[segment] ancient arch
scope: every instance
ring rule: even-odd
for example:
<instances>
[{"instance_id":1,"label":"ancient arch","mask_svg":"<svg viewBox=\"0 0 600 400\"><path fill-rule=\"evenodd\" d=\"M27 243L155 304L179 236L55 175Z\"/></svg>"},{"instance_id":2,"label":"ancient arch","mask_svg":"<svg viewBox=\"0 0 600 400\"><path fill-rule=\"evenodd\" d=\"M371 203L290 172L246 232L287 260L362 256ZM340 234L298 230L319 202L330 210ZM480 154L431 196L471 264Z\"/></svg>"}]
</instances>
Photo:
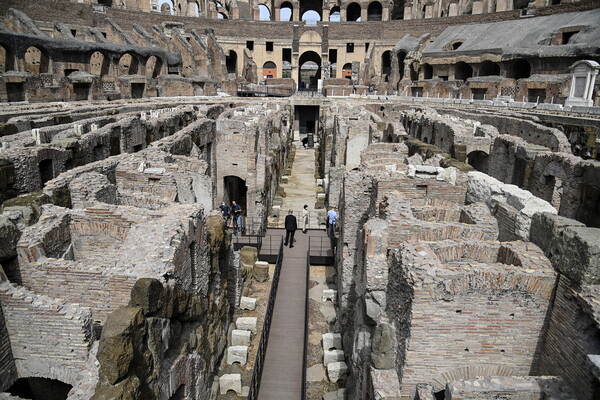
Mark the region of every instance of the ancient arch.
<instances>
[{"instance_id":1,"label":"ancient arch","mask_svg":"<svg viewBox=\"0 0 600 400\"><path fill-rule=\"evenodd\" d=\"M361 6L357 3L355 2L351 2L347 7L347 16L346 20L349 21L354 21L358 22L361 21Z\"/></svg>"},{"instance_id":2,"label":"ancient arch","mask_svg":"<svg viewBox=\"0 0 600 400\"><path fill-rule=\"evenodd\" d=\"M531 76L531 65L527 60L523 59L518 59L513 62L509 74L510 78L518 79L522 79L527 78Z\"/></svg>"},{"instance_id":3,"label":"ancient arch","mask_svg":"<svg viewBox=\"0 0 600 400\"><path fill-rule=\"evenodd\" d=\"M26 72L37 75L50 72L50 61L49 57L45 51L34 46L29 46L24 55L24 68Z\"/></svg>"},{"instance_id":4,"label":"ancient arch","mask_svg":"<svg viewBox=\"0 0 600 400\"><path fill-rule=\"evenodd\" d=\"M482 62L480 67L479 76L496 76L500 75L500 67L497 63L490 61L487 60Z\"/></svg>"},{"instance_id":5,"label":"ancient arch","mask_svg":"<svg viewBox=\"0 0 600 400\"><path fill-rule=\"evenodd\" d=\"M175 9L174 4L172 0L159 0L159 8L161 13L164 14L174 15L175 13Z\"/></svg>"},{"instance_id":6,"label":"ancient arch","mask_svg":"<svg viewBox=\"0 0 600 400\"><path fill-rule=\"evenodd\" d=\"M322 20L322 2L315 0L301 0L299 6L299 15L301 20L312 20L316 19L316 15L318 14L318 21Z\"/></svg>"},{"instance_id":7,"label":"ancient arch","mask_svg":"<svg viewBox=\"0 0 600 400\"><path fill-rule=\"evenodd\" d=\"M352 79L352 65L351 63L347 63L343 65L342 72L342 78Z\"/></svg>"},{"instance_id":8,"label":"ancient arch","mask_svg":"<svg viewBox=\"0 0 600 400\"><path fill-rule=\"evenodd\" d=\"M298 84L300 89L316 89L317 85L317 80L321 78L321 59L320 55L313 51L306 51L301 55L299 59L298 78ZM311 71L304 73L304 79L303 76L303 66L309 62L315 64L307 64L312 66ZM308 68L305 68L304 71L308 71ZM313 68L316 64L316 70Z\"/></svg>"},{"instance_id":9,"label":"ancient arch","mask_svg":"<svg viewBox=\"0 0 600 400\"><path fill-rule=\"evenodd\" d=\"M280 16L279 20L282 21L291 21L293 17L293 7L292 3L286 1L281 4L280 9Z\"/></svg>"},{"instance_id":10,"label":"ancient arch","mask_svg":"<svg viewBox=\"0 0 600 400\"><path fill-rule=\"evenodd\" d=\"M130 53L124 53L119 60L118 69L119 73L118 74L119 76L128 75L134 75L138 74L139 64L138 58L134 55Z\"/></svg>"},{"instance_id":11,"label":"ancient arch","mask_svg":"<svg viewBox=\"0 0 600 400\"><path fill-rule=\"evenodd\" d=\"M270 78L277 78L277 68L276 64L272 61L268 61L263 64L263 77Z\"/></svg>"},{"instance_id":12,"label":"ancient arch","mask_svg":"<svg viewBox=\"0 0 600 400\"><path fill-rule=\"evenodd\" d=\"M100 76L109 75L110 62L109 57L105 55L99 51L95 51L90 57L89 66L89 70L90 74Z\"/></svg>"},{"instance_id":13,"label":"ancient arch","mask_svg":"<svg viewBox=\"0 0 600 400\"><path fill-rule=\"evenodd\" d=\"M367 21L380 21L382 20L382 16L383 10L381 3L378 1L373 1L368 5L367 12Z\"/></svg>"},{"instance_id":14,"label":"ancient arch","mask_svg":"<svg viewBox=\"0 0 600 400\"><path fill-rule=\"evenodd\" d=\"M455 79L457 80L461 80L465 81L469 78L473 76L473 71L472 67L468 64L464 62L457 62L455 65Z\"/></svg>"},{"instance_id":15,"label":"ancient arch","mask_svg":"<svg viewBox=\"0 0 600 400\"><path fill-rule=\"evenodd\" d=\"M339 22L341 19L341 13L340 8L339 6L335 6L331 8L329 16L329 21L335 22Z\"/></svg>"},{"instance_id":16,"label":"ancient arch","mask_svg":"<svg viewBox=\"0 0 600 400\"><path fill-rule=\"evenodd\" d=\"M223 12L218 12L217 17L217 19L228 19L228 16Z\"/></svg>"},{"instance_id":17,"label":"ancient arch","mask_svg":"<svg viewBox=\"0 0 600 400\"><path fill-rule=\"evenodd\" d=\"M270 8L266 5L264 4L260 4L258 5L259 15L259 20L264 21L270 21L272 20L272 16Z\"/></svg>"},{"instance_id":18,"label":"ancient arch","mask_svg":"<svg viewBox=\"0 0 600 400\"><path fill-rule=\"evenodd\" d=\"M223 182L224 186L223 201L230 205L232 201L236 201L236 203L240 205L244 211L244 215L247 210L247 191L248 189L245 180L237 176L232 175L228 175L223 178Z\"/></svg>"},{"instance_id":19,"label":"ancient arch","mask_svg":"<svg viewBox=\"0 0 600 400\"><path fill-rule=\"evenodd\" d=\"M486 173L488 172L489 155L481 150L476 150L469 153L467 157L468 164L472 166L478 171Z\"/></svg>"},{"instance_id":20,"label":"ancient arch","mask_svg":"<svg viewBox=\"0 0 600 400\"><path fill-rule=\"evenodd\" d=\"M4 73L4 72L13 70L14 68L14 58L11 52L6 47L1 44L0 45L0 73Z\"/></svg>"},{"instance_id":21,"label":"ancient arch","mask_svg":"<svg viewBox=\"0 0 600 400\"><path fill-rule=\"evenodd\" d=\"M146 62L146 76L152 78L157 78L161 73L162 68L163 64L162 59L156 56L150 56Z\"/></svg>"}]
</instances>

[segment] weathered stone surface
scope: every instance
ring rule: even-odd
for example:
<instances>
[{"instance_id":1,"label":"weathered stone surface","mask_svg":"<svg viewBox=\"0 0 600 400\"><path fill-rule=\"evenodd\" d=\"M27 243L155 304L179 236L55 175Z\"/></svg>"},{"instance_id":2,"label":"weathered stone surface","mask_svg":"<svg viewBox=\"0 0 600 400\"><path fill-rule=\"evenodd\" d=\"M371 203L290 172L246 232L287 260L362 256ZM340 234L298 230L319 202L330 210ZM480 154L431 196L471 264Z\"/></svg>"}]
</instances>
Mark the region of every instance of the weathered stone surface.
<instances>
[{"instance_id":1,"label":"weathered stone surface","mask_svg":"<svg viewBox=\"0 0 600 400\"><path fill-rule=\"evenodd\" d=\"M247 361L248 350L248 346L229 346L227 352L227 364L231 365L237 362L241 364L241 365L245 365Z\"/></svg>"},{"instance_id":2,"label":"weathered stone surface","mask_svg":"<svg viewBox=\"0 0 600 400\"><path fill-rule=\"evenodd\" d=\"M130 305L132 307L141 307L145 316L152 316L159 312L163 306L163 301L164 291L162 283L156 279L146 278L142 278L137 281L132 289Z\"/></svg>"},{"instance_id":3,"label":"weathered stone surface","mask_svg":"<svg viewBox=\"0 0 600 400\"><path fill-rule=\"evenodd\" d=\"M16 245L19 240L21 233L15 224L10 221L9 218L3 215L0 215L0 261L16 256Z\"/></svg>"},{"instance_id":4,"label":"weathered stone surface","mask_svg":"<svg viewBox=\"0 0 600 400\"><path fill-rule=\"evenodd\" d=\"M322 300L323 302L328 301L335 303L337 298L337 290L331 289L324 289L322 295Z\"/></svg>"},{"instance_id":5,"label":"weathered stone surface","mask_svg":"<svg viewBox=\"0 0 600 400\"><path fill-rule=\"evenodd\" d=\"M144 319L142 309L138 307L121 307L113 312L108 319L103 329L97 356L100 366L100 373L105 376L109 383L114 384L123 378L128 372L134 357L133 331L137 329L144 323Z\"/></svg>"},{"instance_id":6,"label":"weathered stone surface","mask_svg":"<svg viewBox=\"0 0 600 400\"><path fill-rule=\"evenodd\" d=\"M342 341L341 334L337 333L327 333L322 335L323 349L326 350L330 350L335 349L342 350Z\"/></svg>"},{"instance_id":7,"label":"weathered stone surface","mask_svg":"<svg viewBox=\"0 0 600 400\"><path fill-rule=\"evenodd\" d=\"M230 390L235 391L238 395L242 395L242 383L240 374L223 374L219 379L219 386L220 394L226 394Z\"/></svg>"},{"instance_id":8,"label":"weathered stone surface","mask_svg":"<svg viewBox=\"0 0 600 400\"><path fill-rule=\"evenodd\" d=\"M233 330L232 331L232 345L235 346L249 346L251 339L251 331L247 330L243 330L235 329Z\"/></svg>"},{"instance_id":9,"label":"weathered stone surface","mask_svg":"<svg viewBox=\"0 0 600 400\"><path fill-rule=\"evenodd\" d=\"M386 322L381 322L375 329L372 345L373 348L371 356L373 366L378 369L391 369L395 367L396 355L397 348L396 331L393 325Z\"/></svg>"},{"instance_id":10,"label":"weathered stone surface","mask_svg":"<svg viewBox=\"0 0 600 400\"><path fill-rule=\"evenodd\" d=\"M240 309L245 310L251 310L249 311L255 310L256 306L256 303L257 299L248 297L242 296L240 300Z\"/></svg>"},{"instance_id":11,"label":"weathered stone surface","mask_svg":"<svg viewBox=\"0 0 600 400\"><path fill-rule=\"evenodd\" d=\"M260 261L258 261L254 263L253 270L253 279L257 281L258 282L264 282L268 280L269 280L269 264L266 262Z\"/></svg>"},{"instance_id":12,"label":"weathered stone surface","mask_svg":"<svg viewBox=\"0 0 600 400\"><path fill-rule=\"evenodd\" d=\"M332 392L325 393L322 398L324 400L345 400L345 394L346 390L345 388L341 388L336 391Z\"/></svg>"},{"instance_id":13,"label":"weathered stone surface","mask_svg":"<svg viewBox=\"0 0 600 400\"><path fill-rule=\"evenodd\" d=\"M374 398L377 400L391 400L400 399L400 383L395 369L381 370L374 368L370 368L370 378L373 389Z\"/></svg>"},{"instance_id":14,"label":"weathered stone surface","mask_svg":"<svg viewBox=\"0 0 600 400\"><path fill-rule=\"evenodd\" d=\"M589 228L577 221L548 213L539 213L533 216L531 228L531 241L539 246L550 260L555 268L578 285L589 284L600 284L600 228Z\"/></svg>"},{"instance_id":15,"label":"weathered stone surface","mask_svg":"<svg viewBox=\"0 0 600 400\"><path fill-rule=\"evenodd\" d=\"M327 365L327 371L328 377L331 382L336 382L340 380L344 379L348 371L348 365L344 362L332 362Z\"/></svg>"},{"instance_id":16,"label":"weathered stone surface","mask_svg":"<svg viewBox=\"0 0 600 400\"><path fill-rule=\"evenodd\" d=\"M344 351L342 350L324 350L324 359L323 364L326 366L331 363L334 362L343 361L345 360L344 355Z\"/></svg>"},{"instance_id":17,"label":"weathered stone surface","mask_svg":"<svg viewBox=\"0 0 600 400\"><path fill-rule=\"evenodd\" d=\"M240 251L240 267L243 272L243 276L247 277L251 276L255 263L258 261L258 250L254 247L248 246L244 246Z\"/></svg>"},{"instance_id":18,"label":"weathered stone surface","mask_svg":"<svg viewBox=\"0 0 600 400\"><path fill-rule=\"evenodd\" d=\"M239 330L248 330L255 334L257 333L257 318L255 317L239 317L236 321L236 328Z\"/></svg>"}]
</instances>

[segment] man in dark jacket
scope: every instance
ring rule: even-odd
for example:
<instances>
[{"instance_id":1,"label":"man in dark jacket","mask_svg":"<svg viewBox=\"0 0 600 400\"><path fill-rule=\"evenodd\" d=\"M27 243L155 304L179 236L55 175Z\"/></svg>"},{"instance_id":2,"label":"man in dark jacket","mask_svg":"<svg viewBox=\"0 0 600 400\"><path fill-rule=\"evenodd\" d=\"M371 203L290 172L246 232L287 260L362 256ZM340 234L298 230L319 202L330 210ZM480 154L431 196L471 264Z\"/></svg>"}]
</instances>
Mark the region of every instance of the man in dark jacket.
<instances>
[{"instance_id":1,"label":"man in dark jacket","mask_svg":"<svg viewBox=\"0 0 600 400\"><path fill-rule=\"evenodd\" d=\"M297 219L293 214L293 210L289 210L289 212L285 219L285 223L286 235L284 243L285 247L290 243L290 248L294 247L294 236L297 229Z\"/></svg>"}]
</instances>

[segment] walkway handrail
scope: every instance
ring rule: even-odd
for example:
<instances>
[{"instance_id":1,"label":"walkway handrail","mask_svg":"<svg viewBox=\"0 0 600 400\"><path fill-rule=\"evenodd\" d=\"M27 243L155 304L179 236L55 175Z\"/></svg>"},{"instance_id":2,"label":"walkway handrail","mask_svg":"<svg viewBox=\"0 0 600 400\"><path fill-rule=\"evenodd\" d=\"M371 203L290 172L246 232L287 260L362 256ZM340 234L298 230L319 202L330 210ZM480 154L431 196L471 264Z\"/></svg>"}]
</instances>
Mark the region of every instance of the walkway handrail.
<instances>
[{"instance_id":1,"label":"walkway handrail","mask_svg":"<svg viewBox=\"0 0 600 400\"><path fill-rule=\"evenodd\" d=\"M309 314L309 295L310 263L310 240L309 242L309 248L307 252L306 265L306 291L305 296L304 333L304 347L303 354L302 377L302 385L301 400L306 400L306 378L307 362L308 340Z\"/></svg>"},{"instance_id":2,"label":"walkway handrail","mask_svg":"<svg viewBox=\"0 0 600 400\"><path fill-rule=\"evenodd\" d=\"M283 260L283 237L279 237L280 239L279 250L274 272L268 301L259 344L255 363L248 396L248 400L256 400L258 396L264 363L264 360L267 348L272 316L277 293L277 289L281 272Z\"/></svg>"},{"instance_id":3,"label":"walkway handrail","mask_svg":"<svg viewBox=\"0 0 600 400\"><path fill-rule=\"evenodd\" d=\"M323 210L315 210L309 211L309 220L308 229L324 229L326 224L326 212L323 208ZM272 211L267 221L268 228L284 228L284 224L285 218L288 214L289 210L285 209L281 209L278 216L274 216ZM302 229L303 223L302 219L303 215L303 210L294 210L292 214L296 216L298 229Z\"/></svg>"}]
</instances>

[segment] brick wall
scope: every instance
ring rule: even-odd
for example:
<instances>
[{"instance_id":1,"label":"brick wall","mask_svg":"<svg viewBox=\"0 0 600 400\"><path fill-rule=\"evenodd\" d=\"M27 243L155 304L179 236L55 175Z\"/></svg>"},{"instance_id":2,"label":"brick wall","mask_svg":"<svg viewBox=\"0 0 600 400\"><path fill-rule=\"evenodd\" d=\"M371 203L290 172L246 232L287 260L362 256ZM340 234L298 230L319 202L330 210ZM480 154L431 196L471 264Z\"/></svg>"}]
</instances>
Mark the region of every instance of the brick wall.
<instances>
[{"instance_id":1,"label":"brick wall","mask_svg":"<svg viewBox=\"0 0 600 400\"><path fill-rule=\"evenodd\" d=\"M587 360L587 354L600 354L600 343L597 338L600 333L597 321L593 320L585 308L584 304L578 300L578 291L571 281L562 274L559 279L546 337L540 361L540 366L537 372L542 375L554 375L561 376L577 393L582 400L588 400L595 399L594 390L600 390Z\"/></svg>"},{"instance_id":2,"label":"brick wall","mask_svg":"<svg viewBox=\"0 0 600 400\"><path fill-rule=\"evenodd\" d=\"M8 283L3 283L0 287L0 297L13 354L15 358L20 377L45 377L58 380L75 385L81 370L85 368L92 339L90 312L78 305L52 299L45 295L39 295L20 287L18 288ZM44 279L52 278L51 274Z\"/></svg>"},{"instance_id":3,"label":"brick wall","mask_svg":"<svg viewBox=\"0 0 600 400\"><path fill-rule=\"evenodd\" d=\"M12 351L4 315L4 311L1 302L0 305L0 392L5 390L18 378L14 357Z\"/></svg>"}]
</instances>

